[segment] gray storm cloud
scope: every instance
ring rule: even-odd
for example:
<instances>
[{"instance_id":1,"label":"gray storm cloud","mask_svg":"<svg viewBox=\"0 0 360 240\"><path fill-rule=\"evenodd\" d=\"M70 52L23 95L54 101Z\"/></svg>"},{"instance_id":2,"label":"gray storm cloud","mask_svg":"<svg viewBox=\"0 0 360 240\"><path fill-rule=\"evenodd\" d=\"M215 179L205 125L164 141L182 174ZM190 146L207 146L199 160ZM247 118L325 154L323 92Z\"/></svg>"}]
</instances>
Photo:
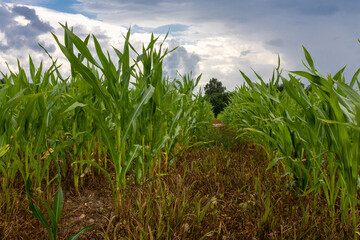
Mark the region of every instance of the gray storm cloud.
<instances>
[{"instance_id":1,"label":"gray storm cloud","mask_svg":"<svg viewBox=\"0 0 360 240\"><path fill-rule=\"evenodd\" d=\"M271 39L273 40L266 41L265 44L272 46L279 47L281 47L285 44L284 43L282 39Z\"/></svg>"},{"instance_id":2,"label":"gray storm cloud","mask_svg":"<svg viewBox=\"0 0 360 240\"><path fill-rule=\"evenodd\" d=\"M55 46L51 44L47 45L46 43L40 42L39 36L45 33L49 33L53 29L48 23L41 21L39 17L36 13L34 9L29 8L25 6L16 6L10 7L4 4L0 4L0 31L3 35L0 43L0 50L5 52L10 49L16 49L29 48L36 51L43 51L38 45L39 42L47 47L48 51L52 52L55 50ZM16 19L18 17L22 17L26 22L23 24Z\"/></svg>"},{"instance_id":3,"label":"gray storm cloud","mask_svg":"<svg viewBox=\"0 0 360 240\"><path fill-rule=\"evenodd\" d=\"M325 74L334 72L347 65L345 72L351 74L359 68L360 56L360 48L357 40L360 36L356 23L360 21L360 1L356 0L343 1L333 0L299 0L295 1L283 0L254 0L250 1L240 0L225 0L221 1L211 0L184 1L168 0L136 0L132 1L118 0L76 0L71 6L77 13L84 14L88 13L97 20L126 28L132 26L132 33L137 32L139 36L152 32L164 34L170 28L170 37L190 47L180 46L176 51L168 55L164 62L164 69L172 76L176 75L176 69L183 73L191 71L195 72L201 69L204 78L217 77L228 83L227 87L238 83L240 76L237 68L248 69L253 68L265 78L270 74L273 67L272 58L276 59L279 54L285 70L303 70L302 61L303 57L302 45L306 47L311 54L319 71ZM39 18L31 9L22 8L14 9L0 4L0 52L10 48L23 50L15 51L13 55L29 48L40 50L37 46L38 38L50 26ZM75 23L74 30L82 38L90 31L96 35L106 49L110 40L116 46L119 41L113 39L112 34L102 34L102 27L96 29L90 24L86 25L83 21ZM22 26L16 21L18 17L24 18L30 22L26 26ZM206 47L208 43L217 45L217 49ZM32 0L27 0L27 4L31 5ZM228 69L220 73L219 69ZM175 40L173 45L180 45ZM58 30L57 25L51 25ZM216 50L217 55L211 55Z\"/></svg>"},{"instance_id":4,"label":"gray storm cloud","mask_svg":"<svg viewBox=\"0 0 360 240\"><path fill-rule=\"evenodd\" d=\"M169 49L174 49L172 48L178 47L178 48L167 56L164 61L164 66L165 70L170 77L175 77L178 71L182 74L187 73L194 72L192 73L196 74L199 68L198 64L200 61L200 56L197 54L188 52L183 46L179 46L179 42L175 40L171 40L169 43Z\"/></svg>"}]
</instances>

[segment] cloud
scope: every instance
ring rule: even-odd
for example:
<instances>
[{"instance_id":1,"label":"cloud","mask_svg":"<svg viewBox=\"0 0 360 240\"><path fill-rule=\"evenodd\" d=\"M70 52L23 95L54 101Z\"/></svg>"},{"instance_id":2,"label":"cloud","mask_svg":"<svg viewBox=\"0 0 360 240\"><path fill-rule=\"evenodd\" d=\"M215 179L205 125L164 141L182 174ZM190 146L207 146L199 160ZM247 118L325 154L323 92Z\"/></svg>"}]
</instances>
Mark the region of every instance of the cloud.
<instances>
[{"instance_id":1,"label":"cloud","mask_svg":"<svg viewBox=\"0 0 360 240\"><path fill-rule=\"evenodd\" d=\"M24 49L29 48L36 51L42 51L40 47L38 46L38 42L41 42L39 36L45 33L47 33L53 29L49 24L40 20L34 9L29 8L24 6L16 6L10 7L4 4L0 4L0 12L1 16L0 25L0 31L2 35L0 43L0 50L6 52L10 49ZM49 45L50 50L54 49L54 46ZM46 44L42 42L44 45Z\"/></svg>"},{"instance_id":2,"label":"cloud","mask_svg":"<svg viewBox=\"0 0 360 240\"><path fill-rule=\"evenodd\" d=\"M182 32L184 32L188 30L190 26L181 24L172 24L162 25L158 27L154 28L146 27L142 27L136 24L130 28L133 30L130 32L135 33L143 33L145 32L157 34L165 34L169 33L169 35L176 35Z\"/></svg>"},{"instance_id":3,"label":"cloud","mask_svg":"<svg viewBox=\"0 0 360 240\"><path fill-rule=\"evenodd\" d=\"M241 56L245 56L249 54L250 52L251 54L251 50L245 50L241 52Z\"/></svg>"},{"instance_id":4,"label":"cloud","mask_svg":"<svg viewBox=\"0 0 360 240\"><path fill-rule=\"evenodd\" d=\"M31 9L27 7L20 6L16 6L11 9L13 13L14 13L17 15L22 16L29 21L31 22L29 23L32 28L42 33L47 32L48 32L53 29L52 28L48 23L45 23L40 20L34 9Z\"/></svg>"},{"instance_id":5,"label":"cloud","mask_svg":"<svg viewBox=\"0 0 360 240\"><path fill-rule=\"evenodd\" d=\"M173 74L178 70L186 72L191 71L204 74L200 84L203 84L213 77L223 81L229 90L242 82L238 68L251 76L251 67L267 80L277 63L277 56L280 55L282 67L288 70L299 70L304 69L301 62L303 58L302 45L307 46L320 72L335 72L347 63L346 74L356 70L360 61L360 48L357 43L360 33L353 24L360 21L359 11L360 1L351 0L340 2L336 0L299 0L295 1L283 0L264 0L240 1L226 0L221 1L209 0L185 1L165 0L136 0L132 1L118 0L77 0L71 6L68 0L66 7L79 14L70 14L39 7L23 6L29 9L35 9L36 16L27 9L11 10L16 5L0 5L0 48L14 47L8 50L7 55L22 56L24 51L16 51L15 46L25 49L37 48L37 41L53 44L54 42L50 34L43 34L47 23L58 36L62 36L62 30L57 23L67 21L74 29L75 33L82 38L93 32L101 42L104 49L112 51L111 46L122 49L123 37L128 27L132 26L131 42L138 50L144 42L148 42L151 32L164 35L171 27L167 43L181 47L164 59L164 66L169 74ZM8 25L16 26L19 32L10 33L18 37L9 39L9 32L3 27ZM33 4L46 7L45 0L25 0L27 4ZM29 43L22 43L20 38L29 36L35 40ZM62 55L56 47L53 55L61 59ZM93 20L88 18L84 14L94 16ZM27 32L29 27L36 33ZM40 22L35 21L37 16Z\"/></svg>"},{"instance_id":6,"label":"cloud","mask_svg":"<svg viewBox=\"0 0 360 240\"><path fill-rule=\"evenodd\" d=\"M152 32L156 34L165 34L169 32L171 34L177 33L179 32L183 32L187 30L188 30L189 26L181 24L167 24L169 25L164 25L153 29Z\"/></svg>"},{"instance_id":7,"label":"cloud","mask_svg":"<svg viewBox=\"0 0 360 240\"><path fill-rule=\"evenodd\" d=\"M322 5L316 5L311 7L309 6L304 7L300 9L300 13L301 13L305 15L310 15L327 16L332 15L339 11L341 9L337 6L333 5L320 4Z\"/></svg>"},{"instance_id":8,"label":"cloud","mask_svg":"<svg viewBox=\"0 0 360 240\"><path fill-rule=\"evenodd\" d=\"M346 4L339 4L339 2L335 0L319 0L315 1L309 0L296 1L280 0L276 0L268 3L267 6L271 8L289 12L291 14L296 14L310 16L329 16L334 14L342 10ZM356 1L348 1L354 3Z\"/></svg>"},{"instance_id":9,"label":"cloud","mask_svg":"<svg viewBox=\"0 0 360 240\"><path fill-rule=\"evenodd\" d=\"M284 44L283 40L279 39L271 39L273 40L266 41L265 44L272 46L278 47L282 47Z\"/></svg>"},{"instance_id":10,"label":"cloud","mask_svg":"<svg viewBox=\"0 0 360 240\"><path fill-rule=\"evenodd\" d=\"M13 0L9 1L5 0L5 2L11 3L14 4L18 4L32 6L41 6L50 9L56 10L60 12L71 13L76 13L76 12L73 6L78 1L70 0Z\"/></svg>"},{"instance_id":11,"label":"cloud","mask_svg":"<svg viewBox=\"0 0 360 240\"><path fill-rule=\"evenodd\" d=\"M195 74L198 74L199 67L198 64L200 61L200 57L198 54L194 53L190 53L185 47L181 46L179 46L179 42L173 39L168 43L168 46L170 50L176 48L174 47L179 47L174 51L172 52L165 58L164 63L164 68L167 74L172 78L176 76L178 71L181 75L186 74L192 72Z\"/></svg>"},{"instance_id":12,"label":"cloud","mask_svg":"<svg viewBox=\"0 0 360 240\"><path fill-rule=\"evenodd\" d=\"M51 61L45 53L38 45L38 42L48 50L54 59L58 59L58 64L62 64L60 71L63 75L68 76L70 71L70 65L57 45L50 31L57 35L60 41L63 42L63 28L58 24L68 22L69 27L73 27L76 35L83 39L89 34L95 34L105 53L108 49L112 57L116 56L111 46L113 46L122 50L122 44L124 41L123 35L128 30L122 27L92 19L80 14L74 14L59 12L41 7L20 5L16 4L0 4L0 57L0 71L7 73L6 61L12 70L17 69L17 58L27 72L28 68L28 57L30 54L36 66L44 59L44 68L51 66ZM91 51L95 52L92 39L89 44Z\"/></svg>"}]
</instances>

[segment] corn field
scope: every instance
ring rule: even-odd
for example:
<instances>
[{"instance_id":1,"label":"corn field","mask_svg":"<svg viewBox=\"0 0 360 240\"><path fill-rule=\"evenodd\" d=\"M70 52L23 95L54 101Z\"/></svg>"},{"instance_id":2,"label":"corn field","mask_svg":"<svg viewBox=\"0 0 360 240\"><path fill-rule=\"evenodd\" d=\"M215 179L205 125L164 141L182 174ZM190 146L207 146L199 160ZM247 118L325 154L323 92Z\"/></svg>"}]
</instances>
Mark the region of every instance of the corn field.
<instances>
[{"instance_id":1,"label":"corn field","mask_svg":"<svg viewBox=\"0 0 360 240\"><path fill-rule=\"evenodd\" d=\"M98 171L106 176L111 185L116 210L121 207L121 195L125 194L127 181L133 181L139 186L151 179L166 173L167 167L174 162L179 153L196 142L195 135L210 126L212 117L210 104L203 100L200 94L195 95L194 91L201 77L193 79L191 75L185 75L178 79L171 80L163 75L162 64L165 56L171 51L163 48L163 41L158 45L158 38L151 37L149 44L143 47L141 54L137 53L130 42L130 31L124 36L125 42L122 50L113 49L119 59L111 60L109 52L104 52L95 36L92 36L97 56L92 55L89 49L90 34L83 41L66 26L63 26L65 32L63 44L54 34L53 36L59 47L71 65L71 76L66 78L61 77L57 61L53 61L49 69L44 70L42 63L36 68L29 56L30 75L28 76L19 62L17 72L3 73L4 83L0 85L0 170L1 188L6 198L2 204L3 212L11 211L12 202L11 191L15 180L20 176L28 186L29 190L36 189L40 192L49 190L49 187L62 177L72 176L74 187L78 190L84 183L83 176ZM45 199L51 198L50 191L39 194ZM57 205L59 214L53 213L58 222L62 205ZM55 199L62 200L61 186ZM54 229L48 233L56 239L56 225ZM131 50L137 55L136 59L131 59ZM53 160L57 168L52 164Z\"/></svg>"},{"instance_id":2,"label":"corn field","mask_svg":"<svg viewBox=\"0 0 360 240\"><path fill-rule=\"evenodd\" d=\"M201 90L196 92L201 76L194 78L191 74L179 75L179 79L171 79L163 74L163 62L167 55L176 50L163 47L167 36L162 41L152 35L148 44L143 46L140 53L131 44L130 29L125 36L122 49L112 48L115 58L103 49L94 34L81 39L67 25L63 25L64 40L53 34L53 38L70 65L69 76L64 77L60 72L62 66L44 49L52 63L48 69L44 69L42 61L37 67L29 55L29 72L18 62L18 70L2 74L3 79L0 85L0 230L6 232L1 222L10 222L21 197L27 196L26 203L31 213L43 226L49 239L58 239L60 225L62 212L66 203L62 187L67 180L78 196L85 186L89 185L88 179L105 179L110 186L113 214L106 218L108 225L101 236L105 239L116 239L126 233L127 239L282 239L287 237L303 239L307 230L299 235L295 226L283 231L284 218L291 216L296 217L298 211L303 213L300 230L308 227L309 220L318 223L316 211L321 203L326 203L323 209L329 227L325 235L318 235L318 230L314 231L313 238L334 236L341 238L348 235L341 233L350 223L354 240L358 238L359 214L360 114L359 69L348 82L344 78L344 67L334 75L323 75L318 72L308 51L304 48L307 71L291 71L286 76L280 68L280 59L271 79L267 83L255 72L257 80L253 81L240 70L245 83L233 92L229 104L219 117L224 125L212 126L213 114L211 105L202 95ZM68 239L76 239L97 225L95 223L81 228ZM285 198L296 199L298 207L276 209L277 205L288 204ZM276 189L280 198L275 198L269 189ZM16 195L18 189L24 189L26 195ZM309 85L305 88L301 80L306 80ZM278 87L282 82L284 89Z\"/></svg>"},{"instance_id":3,"label":"corn field","mask_svg":"<svg viewBox=\"0 0 360 240\"><path fill-rule=\"evenodd\" d=\"M360 69L356 72L350 81L346 81L343 74L344 68L333 75L322 76L316 69L308 51L304 47L304 52L308 71L292 71L285 77L279 65L274 71L269 83L265 83L263 79L255 72L259 82L251 81L242 71L241 73L247 83L237 89L232 96L231 103L224 112L222 118L226 124L237 132L239 138L249 136L253 141L263 145L267 151L270 161L268 165L269 172L275 165L282 165L285 171L284 175L291 175L291 184L302 197L310 194L319 195L324 195L333 221L335 221L335 209L341 209L341 224L351 218L355 230L359 223L358 207L360 202L358 198L360 153L360 101L358 76ZM304 89L301 79L306 79L309 83L308 87ZM285 90L280 91L277 86L282 82Z\"/></svg>"}]
</instances>

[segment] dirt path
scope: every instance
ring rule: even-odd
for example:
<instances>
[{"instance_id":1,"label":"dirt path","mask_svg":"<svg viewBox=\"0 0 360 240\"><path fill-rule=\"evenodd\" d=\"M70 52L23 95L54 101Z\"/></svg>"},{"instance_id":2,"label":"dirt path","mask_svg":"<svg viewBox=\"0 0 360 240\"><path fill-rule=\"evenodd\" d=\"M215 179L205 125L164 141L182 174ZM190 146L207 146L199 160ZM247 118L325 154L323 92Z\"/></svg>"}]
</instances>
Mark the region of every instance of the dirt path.
<instances>
[{"instance_id":1,"label":"dirt path","mask_svg":"<svg viewBox=\"0 0 360 240\"><path fill-rule=\"evenodd\" d=\"M215 120L214 119L212 123L213 127L224 127L224 124L220 121L222 120L216 119Z\"/></svg>"}]
</instances>

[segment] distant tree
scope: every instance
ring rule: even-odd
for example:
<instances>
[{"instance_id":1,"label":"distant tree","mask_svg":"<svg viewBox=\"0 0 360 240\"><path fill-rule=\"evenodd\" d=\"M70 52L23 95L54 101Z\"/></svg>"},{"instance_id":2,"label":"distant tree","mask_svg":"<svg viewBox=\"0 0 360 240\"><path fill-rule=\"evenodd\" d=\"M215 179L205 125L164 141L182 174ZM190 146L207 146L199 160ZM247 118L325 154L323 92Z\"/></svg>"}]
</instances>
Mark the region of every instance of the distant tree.
<instances>
[{"instance_id":1,"label":"distant tree","mask_svg":"<svg viewBox=\"0 0 360 240\"><path fill-rule=\"evenodd\" d=\"M222 85L221 81L217 80L216 78L212 78L206 85L204 89L205 91L205 96L208 101L212 104L213 110L215 117L216 118L219 113L224 110L229 101L229 93L226 92L226 87Z\"/></svg>"},{"instance_id":2,"label":"distant tree","mask_svg":"<svg viewBox=\"0 0 360 240\"><path fill-rule=\"evenodd\" d=\"M280 84L278 84L277 88L281 93L284 89L284 84L282 83Z\"/></svg>"},{"instance_id":3,"label":"distant tree","mask_svg":"<svg viewBox=\"0 0 360 240\"><path fill-rule=\"evenodd\" d=\"M278 91L282 92L285 88L283 83L279 84L277 86ZM303 88L305 89L305 87L304 83L300 82L302 83L300 83ZM269 83L267 83L266 86L269 87Z\"/></svg>"},{"instance_id":4,"label":"distant tree","mask_svg":"<svg viewBox=\"0 0 360 240\"><path fill-rule=\"evenodd\" d=\"M284 86L283 83L277 85L277 90L281 92L284 90ZM266 83L266 87L269 88L270 84L269 86L269 83Z\"/></svg>"}]
</instances>

